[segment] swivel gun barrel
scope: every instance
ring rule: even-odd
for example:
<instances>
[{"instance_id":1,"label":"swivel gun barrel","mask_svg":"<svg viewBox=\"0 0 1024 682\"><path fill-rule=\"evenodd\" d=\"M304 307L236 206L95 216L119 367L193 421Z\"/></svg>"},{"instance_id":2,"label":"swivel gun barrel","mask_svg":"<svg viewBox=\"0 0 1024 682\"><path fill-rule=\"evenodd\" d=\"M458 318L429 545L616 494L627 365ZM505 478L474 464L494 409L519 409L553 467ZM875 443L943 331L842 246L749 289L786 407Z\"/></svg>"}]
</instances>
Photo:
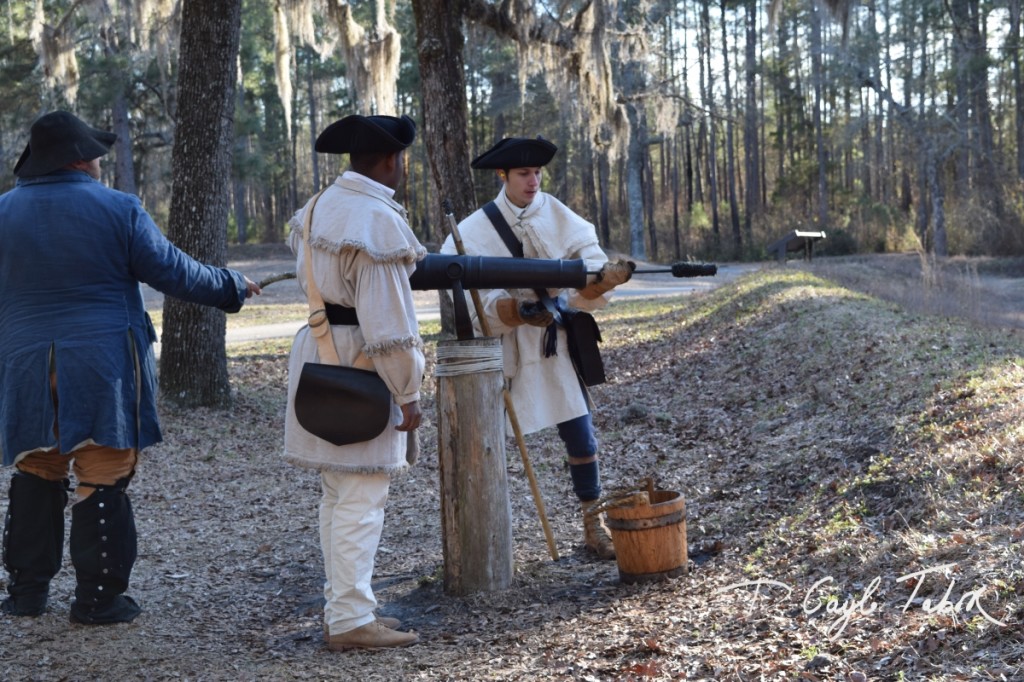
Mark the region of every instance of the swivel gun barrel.
<instances>
[{"instance_id":1,"label":"swivel gun barrel","mask_svg":"<svg viewBox=\"0 0 1024 682\"><path fill-rule=\"evenodd\" d=\"M416 264L416 269L410 277L411 288L415 290L451 289L457 280L463 289L526 288L582 288L586 286L587 274L584 261L580 259L523 259L508 257L495 257L429 254Z\"/></svg>"},{"instance_id":2,"label":"swivel gun barrel","mask_svg":"<svg viewBox=\"0 0 1024 682\"><path fill-rule=\"evenodd\" d=\"M521 288L582 288L586 286L588 274L595 275L596 271L588 273L585 268L585 261L581 259L522 259L503 257L428 254L417 266L409 280L414 290L452 289L454 281L459 281L462 289ZM717 266L713 264L678 262L669 268L636 270L634 274L670 273L675 277L716 276ZM296 278L294 271L270 276L258 283L261 288L282 280Z\"/></svg>"}]
</instances>

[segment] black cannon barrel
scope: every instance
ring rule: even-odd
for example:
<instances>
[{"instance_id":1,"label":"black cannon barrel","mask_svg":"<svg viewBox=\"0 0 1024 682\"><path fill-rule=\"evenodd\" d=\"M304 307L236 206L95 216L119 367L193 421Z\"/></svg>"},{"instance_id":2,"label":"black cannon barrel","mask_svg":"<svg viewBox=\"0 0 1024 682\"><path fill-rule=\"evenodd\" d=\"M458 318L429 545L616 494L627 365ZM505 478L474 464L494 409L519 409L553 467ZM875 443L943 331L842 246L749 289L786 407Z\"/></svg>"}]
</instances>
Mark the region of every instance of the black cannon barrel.
<instances>
[{"instance_id":1,"label":"black cannon barrel","mask_svg":"<svg viewBox=\"0 0 1024 682\"><path fill-rule=\"evenodd\" d=\"M415 290L451 289L454 281L459 281L463 289L526 288L581 288L586 286L587 274L583 259L545 259L429 254L417 263L416 269L410 277L411 288Z\"/></svg>"}]
</instances>

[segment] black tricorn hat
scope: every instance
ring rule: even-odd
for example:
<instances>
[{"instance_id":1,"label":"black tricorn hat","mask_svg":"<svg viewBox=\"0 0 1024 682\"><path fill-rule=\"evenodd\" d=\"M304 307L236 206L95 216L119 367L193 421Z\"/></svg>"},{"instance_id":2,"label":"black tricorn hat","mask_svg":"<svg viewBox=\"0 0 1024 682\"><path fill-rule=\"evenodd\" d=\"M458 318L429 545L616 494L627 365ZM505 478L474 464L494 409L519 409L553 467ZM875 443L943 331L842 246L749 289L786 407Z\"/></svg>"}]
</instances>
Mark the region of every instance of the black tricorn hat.
<instances>
[{"instance_id":1,"label":"black tricorn hat","mask_svg":"<svg viewBox=\"0 0 1024 682\"><path fill-rule=\"evenodd\" d=\"M78 160L90 161L107 154L117 138L116 134L91 127L68 111L55 111L36 118L30 129L29 142L12 171L19 177L27 177L45 175Z\"/></svg>"},{"instance_id":2,"label":"black tricorn hat","mask_svg":"<svg viewBox=\"0 0 1024 682\"><path fill-rule=\"evenodd\" d=\"M533 167L541 167L549 163L557 151L557 147L539 135L535 138L518 138L512 137L503 139L488 150L475 158L470 165L475 169L503 169Z\"/></svg>"},{"instance_id":3,"label":"black tricorn hat","mask_svg":"<svg viewBox=\"0 0 1024 682\"><path fill-rule=\"evenodd\" d=\"M333 123L320 133L315 143L315 151L329 154L388 153L400 151L411 145L415 138L416 126L414 120L405 115L398 117L382 115L363 116L359 115L349 115Z\"/></svg>"}]
</instances>

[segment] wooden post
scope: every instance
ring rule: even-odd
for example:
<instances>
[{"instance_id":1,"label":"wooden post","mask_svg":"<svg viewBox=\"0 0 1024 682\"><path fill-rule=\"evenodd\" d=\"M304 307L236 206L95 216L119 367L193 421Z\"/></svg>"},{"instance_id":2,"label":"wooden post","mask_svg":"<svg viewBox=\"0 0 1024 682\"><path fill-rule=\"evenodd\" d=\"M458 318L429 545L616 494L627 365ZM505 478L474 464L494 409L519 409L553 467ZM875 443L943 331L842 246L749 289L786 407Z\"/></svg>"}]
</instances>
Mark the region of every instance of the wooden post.
<instances>
[{"instance_id":1,"label":"wooden post","mask_svg":"<svg viewBox=\"0 0 1024 682\"><path fill-rule=\"evenodd\" d=\"M500 339L485 337L469 340L439 341L435 374L437 381L438 444L444 565L444 586L446 593L462 596L477 592L501 590L511 586L514 571L510 503L507 484L505 450L505 421L500 397L503 387Z\"/></svg>"}]
</instances>

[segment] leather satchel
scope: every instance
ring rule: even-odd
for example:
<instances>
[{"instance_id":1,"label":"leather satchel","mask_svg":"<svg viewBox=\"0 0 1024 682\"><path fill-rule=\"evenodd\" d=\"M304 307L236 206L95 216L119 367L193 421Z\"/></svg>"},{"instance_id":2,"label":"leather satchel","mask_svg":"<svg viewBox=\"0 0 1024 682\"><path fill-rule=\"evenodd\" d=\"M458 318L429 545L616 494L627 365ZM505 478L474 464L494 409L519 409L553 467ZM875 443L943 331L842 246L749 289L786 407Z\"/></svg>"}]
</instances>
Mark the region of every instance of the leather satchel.
<instances>
[{"instance_id":1,"label":"leather satchel","mask_svg":"<svg viewBox=\"0 0 1024 682\"><path fill-rule=\"evenodd\" d=\"M578 375L584 384L589 387L605 383L606 379L604 367L598 345L602 339L598 325L593 315L584 311L573 309L562 309L563 322L567 335L567 344L572 361Z\"/></svg>"},{"instance_id":2,"label":"leather satchel","mask_svg":"<svg viewBox=\"0 0 1024 682\"><path fill-rule=\"evenodd\" d=\"M309 243L313 210L323 190L314 197L304 219L304 242L307 282L307 293L310 312L308 322L311 333L317 342L319 355L324 362L305 362L302 368L294 399L294 408L297 420L302 427L317 437L339 446L372 440L384 431L391 418L392 396L385 383L376 372L352 367L342 366L334 345L322 297L313 277L311 249Z\"/></svg>"},{"instance_id":3,"label":"leather satchel","mask_svg":"<svg viewBox=\"0 0 1024 682\"><path fill-rule=\"evenodd\" d=\"M307 361L302 368L294 400L294 409L299 424L312 434L335 445L344 445L371 440L381 434L390 422L392 397L384 381L374 371Z\"/></svg>"}]
</instances>

